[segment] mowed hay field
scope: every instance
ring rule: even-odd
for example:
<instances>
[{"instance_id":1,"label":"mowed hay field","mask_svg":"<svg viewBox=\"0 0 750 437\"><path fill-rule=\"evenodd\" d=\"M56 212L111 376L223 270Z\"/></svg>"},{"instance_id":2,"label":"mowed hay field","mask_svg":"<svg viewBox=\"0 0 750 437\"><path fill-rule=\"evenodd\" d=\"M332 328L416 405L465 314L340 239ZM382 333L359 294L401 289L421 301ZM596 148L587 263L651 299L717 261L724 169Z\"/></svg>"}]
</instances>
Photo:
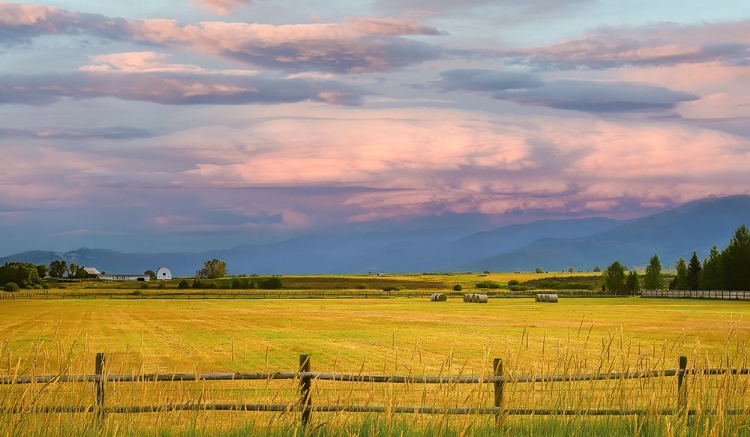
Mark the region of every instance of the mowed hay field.
<instances>
[{"instance_id":1,"label":"mowed hay field","mask_svg":"<svg viewBox=\"0 0 750 437\"><path fill-rule=\"evenodd\" d=\"M316 370L331 370L333 366L383 371L403 370L386 363L398 353L401 359L421 354L421 367L430 374L440 370L449 355L472 371L483 367L486 354L518 361L518 365L531 369L543 361L554 364L558 347L581 347L582 358L598 360L602 342L631 349L633 360L665 349L674 356L692 354L695 348L707 357L720 357L729 345L740 347L750 333L750 305L743 302L628 298L562 299L556 304L535 303L533 298L495 299L484 305L464 303L459 297L443 302L431 302L425 298L395 298L391 299L279 299L113 300L6 300L0 307L0 330L5 349L19 360L31 359L35 344L74 346L74 351L105 352L127 362L137 359L148 372L165 370L240 371L269 367L294 370L300 353L312 353Z\"/></svg>"},{"instance_id":2,"label":"mowed hay field","mask_svg":"<svg viewBox=\"0 0 750 437\"><path fill-rule=\"evenodd\" d=\"M312 371L409 375L490 375L493 357L502 357L507 375L563 374L676 368L679 355L688 355L691 367L747 367L750 306L744 302L626 298L569 298L556 303L535 303L533 298L493 299L487 304L471 304L454 297L445 302L431 302L426 298L399 297L390 299L270 299L121 300L97 299L4 300L0 308L0 374L93 373L95 352L107 353L107 373L295 371L300 353L312 354ZM675 407L675 378L648 380L526 385L510 384L506 387L506 406L516 408L662 408ZM232 383L173 383L109 384L108 405L183 403L196 398L203 401L295 403L296 381ZM317 404L492 406L492 387L474 385L410 386L317 382L314 395ZM240 426L250 419L286 429L298 422L296 416L262 413L157 413L107 416L109 435L136 429L201 429L206 432ZM60 385L52 398L40 402L45 405L58 402L88 405L92 400L90 385L78 390ZM738 381L716 380L733 388L720 396L725 405L747 405L747 376ZM343 431L356 414L313 414L314 426L338 426ZM707 379L690 402L715 403L716 386ZM492 417L458 420L458 432L489 422ZM54 429L64 429L71 415L55 415ZM514 419L507 426L520 426L524 423ZM602 424L595 419L584 424ZM3 402L14 402L8 395Z\"/></svg>"}]
</instances>

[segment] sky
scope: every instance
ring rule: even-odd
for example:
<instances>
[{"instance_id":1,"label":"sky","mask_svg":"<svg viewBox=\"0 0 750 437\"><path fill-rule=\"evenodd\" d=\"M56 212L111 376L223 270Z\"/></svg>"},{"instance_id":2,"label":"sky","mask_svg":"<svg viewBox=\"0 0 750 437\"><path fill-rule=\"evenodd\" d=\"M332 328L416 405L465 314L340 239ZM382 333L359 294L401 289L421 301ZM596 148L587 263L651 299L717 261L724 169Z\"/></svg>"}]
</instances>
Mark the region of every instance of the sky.
<instances>
[{"instance_id":1,"label":"sky","mask_svg":"<svg viewBox=\"0 0 750 437\"><path fill-rule=\"evenodd\" d=\"M36 249L63 251L85 246L135 252L201 251L310 235L451 227L484 229L536 220L586 217L635 218L705 197L750 193L750 2L735 0L461 0L134 0L128 1L56 0L33 3L0 3L0 256Z\"/></svg>"}]
</instances>

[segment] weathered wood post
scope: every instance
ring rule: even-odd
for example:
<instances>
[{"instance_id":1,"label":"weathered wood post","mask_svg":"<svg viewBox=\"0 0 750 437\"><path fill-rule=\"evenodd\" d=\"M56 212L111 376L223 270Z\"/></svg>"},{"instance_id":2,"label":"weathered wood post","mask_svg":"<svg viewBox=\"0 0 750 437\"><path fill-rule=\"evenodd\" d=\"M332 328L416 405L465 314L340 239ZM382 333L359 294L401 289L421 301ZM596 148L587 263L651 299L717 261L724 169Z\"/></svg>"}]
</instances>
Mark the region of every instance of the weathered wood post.
<instances>
[{"instance_id":1,"label":"weathered wood post","mask_svg":"<svg viewBox=\"0 0 750 437\"><path fill-rule=\"evenodd\" d=\"M99 376L99 378L95 383L96 411L97 416L100 423L104 418L105 387L105 382L103 378L105 358L105 354L100 352L96 354L95 365L95 374Z\"/></svg>"},{"instance_id":2,"label":"weathered wood post","mask_svg":"<svg viewBox=\"0 0 750 437\"><path fill-rule=\"evenodd\" d=\"M495 415L496 423L497 427L501 425L503 419L502 408L504 381L495 379L494 384L494 407L499 408ZM495 378L503 376L503 363L501 358L495 358L493 363L494 373Z\"/></svg>"},{"instance_id":3,"label":"weathered wood post","mask_svg":"<svg viewBox=\"0 0 750 437\"><path fill-rule=\"evenodd\" d=\"M300 375L300 401L302 408L302 414L301 418L303 427L306 427L310 418L310 411L308 408L311 404L311 392L312 377L307 375ZM310 372L311 366L309 354L301 354L299 357L300 369L300 373L306 372Z\"/></svg>"},{"instance_id":4,"label":"weathered wood post","mask_svg":"<svg viewBox=\"0 0 750 437\"><path fill-rule=\"evenodd\" d=\"M688 360L686 356L683 355L679 357L678 380L678 409L683 410L687 408L687 385L685 379L687 364Z\"/></svg>"}]
</instances>

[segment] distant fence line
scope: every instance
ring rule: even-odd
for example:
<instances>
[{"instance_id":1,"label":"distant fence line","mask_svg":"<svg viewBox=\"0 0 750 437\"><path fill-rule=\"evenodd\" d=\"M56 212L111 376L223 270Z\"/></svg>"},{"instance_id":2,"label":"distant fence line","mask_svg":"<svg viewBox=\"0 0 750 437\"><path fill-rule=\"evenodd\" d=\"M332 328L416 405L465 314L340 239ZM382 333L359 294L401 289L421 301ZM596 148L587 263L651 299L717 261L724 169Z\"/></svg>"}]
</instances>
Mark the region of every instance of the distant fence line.
<instances>
[{"instance_id":1,"label":"distant fence line","mask_svg":"<svg viewBox=\"0 0 750 437\"><path fill-rule=\"evenodd\" d=\"M688 410L688 394L686 376L699 374L708 375L749 375L750 369L744 368L737 369L729 368L687 369L688 360L686 356L679 356L679 368L652 371L597 373L591 374L510 376L503 372L503 362L501 358L493 359L493 374L489 376L394 376L312 372L310 354L299 355L300 370L289 372L212 373L132 374L108 374L104 373L105 353L96 353L95 374L79 375L10 376L0 377L0 385L67 383L93 383L95 391L95 404L78 406L36 406L0 408L0 413L95 413L101 421L109 413L145 413L175 411L221 411L300 412L302 425L307 426L312 412L398 413L495 415L496 423L501 423L502 417L508 415L569 415L616 416L653 414L666 415L682 413L690 415L696 414L698 410ZM676 377L675 407L655 411L650 409L578 409L561 407L549 409L531 408L503 408L505 384L565 381L585 381L638 379ZM295 402L284 404L226 403L191 402L178 404L152 405L105 406L106 383L202 381L245 381L250 380L299 380L298 396ZM311 392L312 381L407 384L487 384L492 386L493 405L484 407L454 407L394 405L314 405ZM722 410L726 414L748 414L748 407Z\"/></svg>"},{"instance_id":2,"label":"distant fence line","mask_svg":"<svg viewBox=\"0 0 750 437\"><path fill-rule=\"evenodd\" d=\"M732 300L750 300L750 291L738 291L716 290L643 290L640 296L647 298L684 298L707 299Z\"/></svg>"}]
</instances>

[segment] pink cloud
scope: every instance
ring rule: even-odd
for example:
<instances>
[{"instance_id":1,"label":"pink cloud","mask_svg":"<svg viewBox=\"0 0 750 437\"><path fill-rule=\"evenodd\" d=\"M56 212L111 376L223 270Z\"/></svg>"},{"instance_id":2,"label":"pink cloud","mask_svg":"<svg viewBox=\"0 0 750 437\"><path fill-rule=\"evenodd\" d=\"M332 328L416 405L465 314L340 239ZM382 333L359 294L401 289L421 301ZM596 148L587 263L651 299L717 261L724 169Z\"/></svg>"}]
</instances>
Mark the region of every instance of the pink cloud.
<instances>
[{"instance_id":1,"label":"pink cloud","mask_svg":"<svg viewBox=\"0 0 750 437\"><path fill-rule=\"evenodd\" d=\"M719 132L672 123L599 121L546 117L531 121L509 116L483 116L447 110L424 109L387 113L361 110L359 115L341 114L331 119L282 119L262 122L253 128L244 146L253 152L248 156L238 151L229 161L200 164L180 176L189 186L240 187L336 186L363 187L373 190L352 194L342 201L343 205L361 210L350 219L359 221L403 215L431 214L437 212L500 214L509 211L543 209L601 212L608 205L619 204L623 198L638 199L646 206L664 203L664 199L694 200L709 194L734 194L750 190L745 174L750 170L750 145L746 139ZM277 146L264 150L262 145L272 141ZM342 130L339 117L345 117L346 125Z\"/></svg>"},{"instance_id":2,"label":"pink cloud","mask_svg":"<svg viewBox=\"0 0 750 437\"><path fill-rule=\"evenodd\" d=\"M99 55L93 55L89 57L92 64L81 67L79 71L101 72L144 73L173 73L188 74L221 75L254 76L259 72L252 70L224 69L226 70L208 69L195 65L170 63L170 55L157 53L152 51L146 52L127 52Z\"/></svg>"},{"instance_id":3,"label":"pink cloud","mask_svg":"<svg viewBox=\"0 0 750 437\"><path fill-rule=\"evenodd\" d=\"M185 25L174 20L160 19L130 20L93 14L74 13L51 7L10 4L0 4L0 33L8 43L25 42L42 35L73 34L85 33L102 38L146 43L171 48L193 51L235 60L263 68L299 71L321 71L341 73L356 73L391 70L437 58L442 55L439 49L422 42L404 38L409 35L440 35L439 31L411 20L388 18L348 18L339 23L328 23L277 25L214 21Z\"/></svg>"}]
</instances>

